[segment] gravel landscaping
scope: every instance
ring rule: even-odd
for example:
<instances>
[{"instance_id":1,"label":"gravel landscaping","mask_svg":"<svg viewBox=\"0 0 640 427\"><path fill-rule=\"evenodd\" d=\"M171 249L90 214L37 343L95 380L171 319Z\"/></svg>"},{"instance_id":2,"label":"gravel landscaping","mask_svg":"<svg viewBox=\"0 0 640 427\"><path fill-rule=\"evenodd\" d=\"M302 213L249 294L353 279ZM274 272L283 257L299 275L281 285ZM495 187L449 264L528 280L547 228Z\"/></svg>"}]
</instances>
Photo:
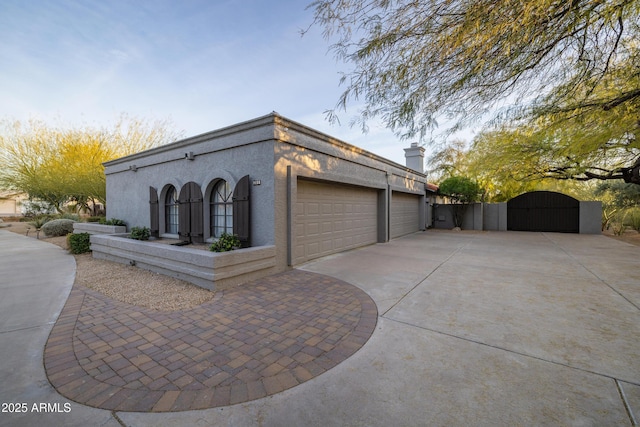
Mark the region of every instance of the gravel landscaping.
<instances>
[{"instance_id":1,"label":"gravel landscaping","mask_svg":"<svg viewBox=\"0 0 640 427\"><path fill-rule=\"evenodd\" d=\"M138 306L160 311L174 311L188 309L213 299L214 292L198 287L190 283L127 265L92 258L91 254L74 255L76 262L76 272L75 285L81 285L104 294L116 300ZM9 226L4 229L24 235L29 231L29 237L35 238L35 231L26 223L16 222L3 224ZM40 233L40 239L67 249L66 236L49 238Z\"/></svg>"}]
</instances>

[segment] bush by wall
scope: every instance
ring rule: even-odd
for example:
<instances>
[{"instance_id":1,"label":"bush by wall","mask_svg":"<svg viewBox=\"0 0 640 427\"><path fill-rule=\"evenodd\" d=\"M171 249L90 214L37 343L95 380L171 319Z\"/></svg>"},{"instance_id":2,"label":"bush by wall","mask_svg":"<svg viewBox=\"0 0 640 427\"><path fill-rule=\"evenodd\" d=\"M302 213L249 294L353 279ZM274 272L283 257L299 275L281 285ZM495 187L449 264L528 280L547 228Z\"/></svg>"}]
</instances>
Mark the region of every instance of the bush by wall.
<instances>
[{"instance_id":1,"label":"bush by wall","mask_svg":"<svg viewBox=\"0 0 640 427\"><path fill-rule=\"evenodd\" d=\"M72 233L67 235L67 244L69 251L73 254L78 254L85 253L90 251L90 233L80 233L74 234Z\"/></svg>"},{"instance_id":2,"label":"bush by wall","mask_svg":"<svg viewBox=\"0 0 640 427\"><path fill-rule=\"evenodd\" d=\"M112 218L108 220L105 218L99 219L99 223L104 225L119 226L125 226L127 225L125 221L120 219L114 218Z\"/></svg>"},{"instance_id":3,"label":"bush by wall","mask_svg":"<svg viewBox=\"0 0 640 427\"><path fill-rule=\"evenodd\" d=\"M218 240L210 246L210 250L214 252L222 252L231 251L240 248L241 244L238 236L234 234L222 233Z\"/></svg>"},{"instance_id":4,"label":"bush by wall","mask_svg":"<svg viewBox=\"0 0 640 427\"><path fill-rule=\"evenodd\" d=\"M149 240L150 234L150 229L147 227L132 227L131 230L130 236L132 239L141 240Z\"/></svg>"},{"instance_id":5,"label":"bush by wall","mask_svg":"<svg viewBox=\"0 0 640 427\"><path fill-rule=\"evenodd\" d=\"M75 221L68 219L57 219L46 222L41 229L45 234L46 236L51 237L64 236L70 233L73 233L73 224Z\"/></svg>"}]
</instances>

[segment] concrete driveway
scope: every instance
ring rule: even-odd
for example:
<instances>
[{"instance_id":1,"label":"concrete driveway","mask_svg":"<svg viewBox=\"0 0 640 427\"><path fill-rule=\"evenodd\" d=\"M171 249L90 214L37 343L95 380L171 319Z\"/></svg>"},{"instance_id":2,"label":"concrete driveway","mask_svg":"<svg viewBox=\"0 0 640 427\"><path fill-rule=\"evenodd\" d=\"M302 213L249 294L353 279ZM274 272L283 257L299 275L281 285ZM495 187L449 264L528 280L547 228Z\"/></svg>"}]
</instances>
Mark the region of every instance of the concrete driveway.
<instances>
[{"instance_id":1,"label":"concrete driveway","mask_svg":"<svg viewBox=\"0 0 640 427\"><path fill-rule=\"evenodd\" d=\"M430 425L463 426L566 425L570 426L637 425L640 417L640 248L597 235L504 232L480 233L430 231L314 261L300 268L340 278L361 288L371 296L378 306L379 320L371 339L355 354L331 370L303 384L267 398L223 408L176 413L152 414L100 411L73 403L70 414L48 414L49 425L97 425L118 423L129 426L219 425L240 426L343 426L403 426ZM41 394L32 395L47 402L65 402L51 393L40 362L32 352L40 351L51 325L51 315L32 328L5 319L6 304L0 301L1 401L7 402L31 399L35 381ZM2 293L29 278L6 281L15 265L0 261ZM24 425L36 415L20 418L1 412L0 425ZM3 234L0 230L0 260L7 256ZM50 271L41 274L36 282L47 284ZM59 286L65 298L69 284ZM35 328L33 336L19 331ZM94 423L87 424L85 416L93 416ZM44 250L46 244L29 240ZM39 251L32 259L45 258Z\"/></svg>"}]
</instances>

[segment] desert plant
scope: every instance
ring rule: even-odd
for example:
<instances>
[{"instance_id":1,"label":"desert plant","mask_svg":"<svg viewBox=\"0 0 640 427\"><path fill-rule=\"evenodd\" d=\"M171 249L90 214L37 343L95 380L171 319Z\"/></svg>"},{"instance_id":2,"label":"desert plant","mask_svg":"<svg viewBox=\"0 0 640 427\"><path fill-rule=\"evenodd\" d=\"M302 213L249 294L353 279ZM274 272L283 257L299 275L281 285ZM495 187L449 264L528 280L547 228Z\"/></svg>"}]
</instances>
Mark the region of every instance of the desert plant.
<instances>
[{"instance_id":1,"label":"desert plant","mask_svg":"<svg viewBox=\"0 0 640 427\"><path fill-rule=\"evenodd\" d=\"M119 226L125 226L127 225L125 221L120 219L114 218L112 218L108 220L105 218L99 220L99 223L104 225Z\"/></svg>"},{"instance_id":2,"label":"desert plant","mask_svg":"<svg viewBox=\"0 0 640 427\"><path fill-rule=\"evenodd\" d=\"M132 239L141 240L149 240L150 234L150 229L147 227L132 227L131 231L130 236Z\"/></svg>"},{"instance_id":3,"label":"desert plant","mask_svg":"<svg viewBox=\"0 0 640 427\"><path fill-rule=\"evenodd\" d=\"M34 218L28 223L36 229L36 236L39 240L39 233L42 228L49 220L49 218L41 215ZM29 228L27 231L27 236L29 232Z\"/></svg>"},{"instance_id":4,"label":"desert plant","mask_svg":"<svg viewBox=\"0 0 640 427\"><path fill-rule=\"evenodd\" d=\"M101 221L105 220L105 218L101 216L91 216L86 218L86 222L91 223L101 223Z\"/></svg>"},{"instance_id":5,"label":"desert plant","mask_svg":"<svg viewBox=\"0 0 640 427\"><path fill-rule=\"evenodd\" d=\"M640 233L640 208L634 208L628 212L627 218L627 222L630 227Z\"/></svg>"},{"instance_id":6,"label":"desert plant","mask_svg":"<svg viewBox=\"0 0 640 427\"><path fill-rule=\"evenodd\" d=\"M67 246L69 251L73 254L78 254L85 253L90 251L90 233L79 233L75 234L71 233L67 235Z\"/></svg>"},{"instance_id":7,"label":"desert plant","mask_svg":"<svg viewBox=\"0 0 640 427\"><path fill-rule=\"evenodd\" d=\"M231 251L240 248L241 244L238 236L234 234L222 233L220 237L210 246L210 250L214 252L222 252Z\"/></svg>"},{"instance_id":8,"label":"desert plant","mask_svg":"<svg viewBox=\"0 0 640 427\"><path fill-rule=\"evenodd\" d=\"M623 235L626 230L626 226L623 221L619 221L621 222L615 222L611 223L612 227L613 234L616 236L620 236Z\"/></svg>"},{"instance_id":9,"label":"desert plant","mask_svg":"<svg viewBox=\"0 0 640 427\"><path fill-rule=\"evenodd\" d=\"M65 236L66 235L73 232L73 225L75 221L68 219L57 219L46 222L42 227L41 230L49 237Z\"/></svg>"},{"instance_id":10,"label":"desert plant","mask_svg":"<svg viewBox=\"0 0 640 427\"><path fill-rule=\"evenodd\" d=\"M72 220L76 222L80 221L80 215L73 213L63 213L57 218L62 219L68 219Z\"/></svg>"},{"instance_id":11,"label":"desert plant","mask_svg":"<svg viewBox=\"0 0 640 427\"><path fill-rule=\"evenodd\" d=\"M29 224L33 226L33 227L37 229L41 229L43 225L47 223L50 219L45 216L39 216L32 219L34 220L29 221Z\"/></svg>"}]
</instances>

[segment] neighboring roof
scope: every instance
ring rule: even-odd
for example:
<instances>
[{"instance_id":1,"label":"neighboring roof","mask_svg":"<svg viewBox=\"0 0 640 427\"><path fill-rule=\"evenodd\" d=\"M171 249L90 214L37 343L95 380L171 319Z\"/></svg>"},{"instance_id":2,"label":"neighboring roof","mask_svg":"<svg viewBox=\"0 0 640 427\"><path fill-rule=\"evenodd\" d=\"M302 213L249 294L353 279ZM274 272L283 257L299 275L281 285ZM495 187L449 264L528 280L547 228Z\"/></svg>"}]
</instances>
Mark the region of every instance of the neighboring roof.
<instances>
[{"instance_id":1,"label":"neighboring roof","mask_svg":"<svg viewBox=\"0 0 640 427\"><path fill-rule=\"evenodd\" d=\"M28 197L26 194L19 191L7 190L0 190L0 199L24 199Z\"/></svg>"},{"instance_id":2,"label":"neighboring roof","mask_svg":"<svg viewBox=\"0 0 640 427\"><path fill-rule=\"evenodd\" d=\"M430 183L426 183L425 186L428 192L429 191L435 193L437 193L439 189L439 187L435 184Z\"/></svg>"}]
</instances>

